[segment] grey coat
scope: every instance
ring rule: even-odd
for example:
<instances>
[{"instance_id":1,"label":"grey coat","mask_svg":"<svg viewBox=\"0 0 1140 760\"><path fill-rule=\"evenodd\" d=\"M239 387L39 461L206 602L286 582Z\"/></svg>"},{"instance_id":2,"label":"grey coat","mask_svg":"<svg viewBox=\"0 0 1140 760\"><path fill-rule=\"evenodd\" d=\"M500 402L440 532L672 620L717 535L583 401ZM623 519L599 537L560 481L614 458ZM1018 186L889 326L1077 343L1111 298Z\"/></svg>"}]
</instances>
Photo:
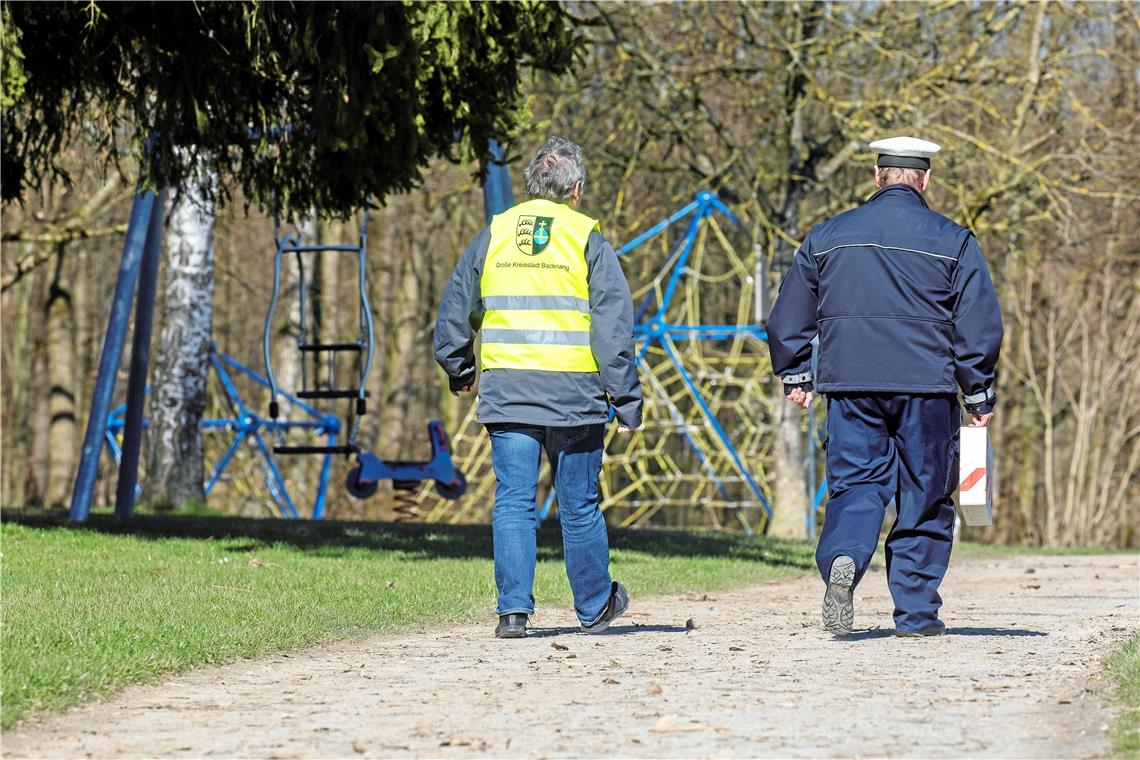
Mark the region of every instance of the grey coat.
<instances>
[{"instance_id":1,"label":"grey coat","mask_svg":"<svg viewBox=\"0 0 1140 760\"><path fill-rule=\"evenodd\" d=\"M561 427L607 422L611 406L620 424L633 429L642 423L642 394L636 366L633 332L633 306L629 288L614 249L597 230L591 233L584 254L587 259L591 322L590 343L599 370L596 374L508 369L485 369L479 378L477 419L483 424L511 423ZM435 358L449 378L450 389L457 390L476 381L475 341L485 312L479 287L490 242L490 229L485 227L467 248L450 277L442 296L434 334Z\"/></svg>"}]
</instances>

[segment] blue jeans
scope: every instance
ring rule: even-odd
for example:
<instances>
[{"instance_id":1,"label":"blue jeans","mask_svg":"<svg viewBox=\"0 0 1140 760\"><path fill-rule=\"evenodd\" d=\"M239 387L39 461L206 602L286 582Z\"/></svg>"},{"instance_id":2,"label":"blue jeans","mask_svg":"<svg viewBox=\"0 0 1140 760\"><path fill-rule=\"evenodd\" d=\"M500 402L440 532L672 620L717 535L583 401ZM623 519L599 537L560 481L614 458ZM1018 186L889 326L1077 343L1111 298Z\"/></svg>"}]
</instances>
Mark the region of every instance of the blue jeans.
<instances>
[{"instance_id":1,"label":"blue jeans","mask_svg":"<svg viewBox=\"0 0 1140 760\"><path fill-rule=\"evenodd\" d=\"M599 619L609 599L611 589L607 528L598 505L598 483L604 444L604 425L596 424L572 427L548 427L513 424L488 425L492 448L492 460L497 483L493 519L495 578L498 591L498 614L520 613L531 614L534 610L533 586L536 558L537 503L536 499L541 451L545 449L551 464L563 538L566 571L573 595L576 615L585 626Z\"/></svg>"}]
</instances>

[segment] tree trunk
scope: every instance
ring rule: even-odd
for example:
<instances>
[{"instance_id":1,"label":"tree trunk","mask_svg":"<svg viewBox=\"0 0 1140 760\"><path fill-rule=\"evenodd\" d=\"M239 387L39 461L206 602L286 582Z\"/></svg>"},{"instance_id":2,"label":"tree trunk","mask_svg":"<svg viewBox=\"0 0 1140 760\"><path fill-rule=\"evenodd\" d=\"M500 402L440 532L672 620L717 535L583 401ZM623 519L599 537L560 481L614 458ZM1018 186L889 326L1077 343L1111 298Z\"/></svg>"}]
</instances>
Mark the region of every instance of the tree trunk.
<instances>
[{"instance_id":1,"label":"tree trunk","mask_svg":"<svg viewBox=\"0 0 1140 760\"><path fill-rule=\"evenodd\" d=\"M38 390L46 387L48 380L48 369L46 351L46 316L42 312L32 317L33 321L29 328L30 362L29 388L34 389L27 407L30 418L27 424L31 436L26 469L27 486L26 503L30 505L43 506L45 502L46 483L48 478L49 434L48 416L49 412L49 402L46 394ZM33 295L33 303L47 303L45 297L47 273L42 271L35 279L35 289Z\"/></svg>"},{"instance_id":2,"label":"tree trunk","mask_svg":"<svg viewBox=\"0 0 1140 760\"><path fill-rule=\"evenodd\" d=\"M413 395L416 391L412 376L416 346L416 335L419 315L424 307L419 302L418 278L410 260L405 260L400 278L399 293L393 315L393 333L384 367L385 383L380 437L376 447L398 458L406 455L405 450L412 430L418 433L418 424L410 427L409 413Z\"/></svg>"},{"instance_id":3,"label":"tree trunk","mask_svg":"<svg viewBox=\"0 0 1140 760\"><path fill-rule=\"evenodd\" d=\"M57 253L56 269L46 305L48 381L49 393L48 468L46 487L46 506L51 507L63 507L69 502L77 450L76 413L76 399L79 388L74 339L75 325L72 298L63 276L64 253L62 245Z\"/></svg>"},{"instance_id":4,"label":"tree trunk","mask_svg":"<svg viewBox=\"0 0 1140 760\"><path fill-rule=\"evenodd\" d=\"M371 377L372 397L376 400L363 427L365 434L364 440L368 448L383 455L389 453L382 439L389 374L390 343L394 334L395 291L400 265L401 248L397 228L397 222L403 211L403 198L395 197L389 200L388 208L373 218L381 226L376 234L370 234L374 249L378 248L385 254L375 260L372 270L374 277L370 282L370 303L373 309L375 328L375 354Z\"/></svg>"},{"instance_id":5,"label":"tree trunk","mask_svg":"<svg viewBox=\"0 0 1140 760\"><path fill-rule=\"evenodd\" d=\"M784 399L782 383L776 382L774 403L775 415L775 429L773 453L774 487L773 516L768 532L770 537L802 539L807 537L806 519L810 505L806 487L804 467L804 437L801 429L802 415L800 408L792 405Z\"/></svg>"},{"instance_id":6,"label":"tree trunk","mask_svg":"<svg viewBox=\"0 0 1140 760\"><path fill-rule=\"evenodd\" d=\"M774 390L775 438L773 459L775 490L772 522L768 534L774 537L806 538L808 511L811 505L804 462L804 436L801 426L803 413L784 399L782 383L776 381ZM808 189L807 179L816 173L818 157L812 157L807 145L806 133L808 125L805 107L807 100L807 80L800 61L788 53L785 110L787 117L787 170L782 201L777 217L786 235L791 238L800 238L800 205ZM801 42L814 38L820 14L818 4L791 6L789 38ZM777 285L794 261L795 249L786 239L777 239L773 259Z\"/></svg>"},{"instance_id":7,"label":"tree trunk","mask_svg":"<svg viewBox=\"0 0 1140 760\"><path fill-rule=\"evenodd\" d=\"M0 408L7 432L2 460L4 469L3 504L23 507L26 500L26 458L28 449L29 385L32 364L29 338L31 298L35 277L21 283L3 296L11 301L5 305L10 309L11 318L4 324L3 364L8 376L9 384L0 401ZM27 256L33 249L33 244L25 244L23 254Z\"/></svg>"},{"instance_id":8,"label":"tree trunk","mask_svg":"<svg viewBox=\"0 0 1140 760\"><path fill-rule=\"evenodd\" d=\"M165 290L165 319L158 346L152 387L148 435L147 484L148 499L157 506L174 508L189 502L205 503L203 448L200 423L204 411L215 281L214 256L215 208L198 187L188 184L179 194L171 211L167 236L167 266Z\"/></svg>"}]
</instances>

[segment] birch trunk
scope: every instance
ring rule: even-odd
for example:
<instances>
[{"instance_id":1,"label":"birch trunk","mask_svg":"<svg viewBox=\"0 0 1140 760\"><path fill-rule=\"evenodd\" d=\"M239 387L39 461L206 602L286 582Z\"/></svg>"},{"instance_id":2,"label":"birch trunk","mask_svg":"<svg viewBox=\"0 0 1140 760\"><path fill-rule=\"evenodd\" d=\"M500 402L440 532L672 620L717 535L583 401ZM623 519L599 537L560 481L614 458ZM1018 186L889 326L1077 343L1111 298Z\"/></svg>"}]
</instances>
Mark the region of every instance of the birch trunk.
<instances>
[{"instance_id":1,"label":"birch trunk","mask_svg":"<svg viewBox=\"0 0 1140 760\"><path fill-rule=\"evenodd\" d=\"M46 305L48 381L49 394L48 467L46 487L46 507L64 507L69 501L77 451L76 406L78 373L74 343L75 324L72 296L63 277L63 248L57 254L56 270Z\"/></svg>"},{"instance_id":2,"label":"birch trunk","mask_svg":"<svg viewBox=\"0 0 1140 760\"><path fill-rule=\"evenodd\" d=\"M214 237L216 221L214 203L196 186L189 185L180 192L171 210L167 235L167 265L165 290L165 318L157 349L150 404L147 468L147 498L157 506L174 508L189 502L205 503L203 448L200 423L204 411L215 281Z\"/></svg>"}]
</instances>

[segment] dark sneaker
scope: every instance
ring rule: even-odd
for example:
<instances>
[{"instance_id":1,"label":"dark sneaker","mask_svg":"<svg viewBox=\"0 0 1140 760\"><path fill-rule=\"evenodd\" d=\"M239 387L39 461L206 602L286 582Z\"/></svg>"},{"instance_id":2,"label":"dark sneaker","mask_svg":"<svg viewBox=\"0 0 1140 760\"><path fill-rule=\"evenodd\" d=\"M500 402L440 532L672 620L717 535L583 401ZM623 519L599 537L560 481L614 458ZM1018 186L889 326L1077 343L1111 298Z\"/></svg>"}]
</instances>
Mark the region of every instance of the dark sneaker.
<instances>
[{"instance_id":1,"label":"dark sneaker","mask_svg":"<svg viewBox=\"0 0 1140 760\"><path fill-rule=\"evenodd\" d=\"M610 624L627 611L629 604L629 594L621 583L614 581L611 588L611 594L606 606L599 618L590 625L582 625L582 630L587 633L599 633L607 629Z\"/></svg>"},{"instance_id":2,"label":"dark sneaker","mask_svg":"<svg viewBox=\"0 0 1140 760\"><path fill-rule=\"evenodd\" d=\"M525 638L527 635L526 628L528 620L528 616L523 613L512 613L499 616L499 621L494 634L496 638Z\"/></svg>"},{"instance_id":3,"label":"dark sneaker","mask_svg":"<svg viewBox=\"0 0 1140 760\"><path fill-rule=\"evenodd\" d=\"M916 631L912 631L896 630L896 637L908 638L931 637L941 636L945 634L945 627L943 623L937 622Z\"/></svg>"},{"instance_id":4,"label":"dark sneaker","mask_svg":"<svg viewBox=\"0 0 1140 760\"><path fill-rule=\"evenodd\" d=\"M824 629L835 634L844 635L852 633L854 616L853 601L853 589L856 571L854 560L846 555L838 555L832 563L822 608L822 620Z\"/></svg>"}]
</instances>

